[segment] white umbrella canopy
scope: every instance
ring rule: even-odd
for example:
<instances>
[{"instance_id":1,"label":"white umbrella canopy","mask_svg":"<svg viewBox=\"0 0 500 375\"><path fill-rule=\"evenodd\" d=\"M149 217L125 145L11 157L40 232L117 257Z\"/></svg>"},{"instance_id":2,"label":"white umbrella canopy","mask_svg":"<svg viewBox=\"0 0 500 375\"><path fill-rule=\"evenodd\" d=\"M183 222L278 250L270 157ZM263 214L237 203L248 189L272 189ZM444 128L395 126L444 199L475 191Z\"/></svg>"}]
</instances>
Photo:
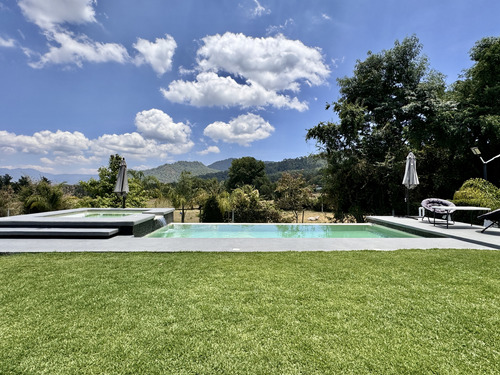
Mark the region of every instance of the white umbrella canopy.
<instances>
[{"instance_id":1,"label":"white umbrella canopy","mask_svg":"<svg viewBox=\"0 0 500 375\"><path fill-rule=\"evenodd\" d=\"M409 190L415 188L419 183L416 167L416 159L415 155L410 151L406 160L406 164L404 177L402 183L406 188L406 193L405 200L407 204L407 216L409 216Z\"/></svg>"},{"instance_id":2,"label":"white umbrella canopy","mask_svg":"<svg viewBox=\"0 0 500 375\"><path fill-rule=\"evenodd\" d=\"M125 203L126 197L129 192L128 180L127 173L127 166L125 160L126 159L122 159L119 169L118 173L117 180L114 191L118 196L123 198L122 208L125 208Z\"/></svg>"},{"instance_id":3,"label":"white umbrella canopy","mask_svg":"<svg viewBox=\"0 0 500 375\"><path fill-rule=\"evenodd\" d=\"M416 187L419 183L416 167L416 159L415 155L411 152L410 152L407 157L406 162L405 172L402 184L406 186L408 190L409 189L412 189Z\"/></svg>"}]
</instances>

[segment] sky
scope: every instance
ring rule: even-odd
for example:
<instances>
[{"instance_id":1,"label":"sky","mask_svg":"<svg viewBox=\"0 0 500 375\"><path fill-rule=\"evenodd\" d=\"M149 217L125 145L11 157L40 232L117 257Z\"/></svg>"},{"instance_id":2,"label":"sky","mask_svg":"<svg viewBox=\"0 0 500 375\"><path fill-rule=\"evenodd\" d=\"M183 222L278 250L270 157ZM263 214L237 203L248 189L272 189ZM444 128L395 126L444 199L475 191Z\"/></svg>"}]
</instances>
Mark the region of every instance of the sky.
<instances>
[{"instance_id":1,"label":"sky","mask_svg":"<svg viewBox=\"0 0 500 375\"><path fill-rule=\"evenodd\" d=\"M337 78L352 76L356 62L366 59L368 51L375 53L392 48L395 41L414 35L418 37L432 68L446 75L447 82L452 85L471 64L469 50L483 37L500 35L500 0L181 0L0 0L0 168L33 168L46 173L95 174L99 167L107 166L110 155L118 153L126 159L129 168L142 170L177 161L200 161L206 165L219 160L249 156L266 161L276 161L308 155L317 151L314 142L305 140L306 131L323 121L337 121L336 115L324 106L339 99Z\"/></svg>"}]
</instances>

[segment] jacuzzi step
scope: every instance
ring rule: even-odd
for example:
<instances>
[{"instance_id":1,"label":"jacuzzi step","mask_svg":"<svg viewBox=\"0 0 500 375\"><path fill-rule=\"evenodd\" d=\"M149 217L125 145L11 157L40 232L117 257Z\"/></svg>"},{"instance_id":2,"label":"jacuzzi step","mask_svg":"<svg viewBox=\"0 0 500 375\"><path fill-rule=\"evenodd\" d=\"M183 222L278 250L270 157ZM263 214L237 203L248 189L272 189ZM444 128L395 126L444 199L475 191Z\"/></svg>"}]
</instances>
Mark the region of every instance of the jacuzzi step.
<instances>
[{"instance_id":1,"label":"jacuzzi step","mask_svg":"<svg viewBox=\"0 0 500 375\"><path fill-rule=\"evenodd\" d=\"M115 235L119 232L119 228L36 228L14 227L8 228L6 227L0 228L0 237L17 237L15 238L24 237L38 237L61 238L108 238Z\"/></svg>"}]
</instances>

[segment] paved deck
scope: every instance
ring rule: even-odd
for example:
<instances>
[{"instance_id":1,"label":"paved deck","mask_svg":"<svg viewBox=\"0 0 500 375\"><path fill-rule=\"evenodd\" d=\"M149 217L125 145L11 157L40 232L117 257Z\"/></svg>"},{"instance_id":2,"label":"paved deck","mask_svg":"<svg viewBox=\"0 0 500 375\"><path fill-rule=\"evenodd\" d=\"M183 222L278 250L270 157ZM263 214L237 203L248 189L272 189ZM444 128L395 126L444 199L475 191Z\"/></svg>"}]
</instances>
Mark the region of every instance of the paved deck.
<instances>
[{"instance_id":1,"label":"paved deck","mask_svg":"<svg viewBox=\"0 0 500 375\"><path fill-rule=\"evenodd\" d=\"M106 239L0 239L0 253L47 252L218 252L252 252L309 251L375 250L386 251L402 249L422 249L445 248L493 250L500 250L500 228L491 228L484 233L480 233L483 227L473 226L463 223L457 223L448 229L444 226L434 226L426 221L417 220L409 218L385 217L369 217L370 221L398 227L402 226L420 231L426 231L434 235L448 237L430 238L375 239L186 239L138 238L130 236L118 236Z\"/></svg>"}]
</instances>

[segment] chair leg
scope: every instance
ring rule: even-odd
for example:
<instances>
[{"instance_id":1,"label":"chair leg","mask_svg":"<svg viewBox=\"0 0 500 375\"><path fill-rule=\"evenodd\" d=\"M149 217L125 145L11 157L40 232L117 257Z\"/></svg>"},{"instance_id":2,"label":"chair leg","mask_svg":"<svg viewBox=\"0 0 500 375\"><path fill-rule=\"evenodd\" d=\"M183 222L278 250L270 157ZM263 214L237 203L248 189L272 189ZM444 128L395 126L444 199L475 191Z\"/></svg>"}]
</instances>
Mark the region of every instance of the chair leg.
<instances>
[{"instance_id":1,"label":"chair leg","mask_svg":"<svg viewBox=\"0 0 500 375\"><path fill-rule=\"evenodd\" d=\"M481 232L482 233L483 233L489 228L496 224L498 225L498 222L494 221L492 221L491 224L484 228Z\"/></svg>"}]
</instances>

